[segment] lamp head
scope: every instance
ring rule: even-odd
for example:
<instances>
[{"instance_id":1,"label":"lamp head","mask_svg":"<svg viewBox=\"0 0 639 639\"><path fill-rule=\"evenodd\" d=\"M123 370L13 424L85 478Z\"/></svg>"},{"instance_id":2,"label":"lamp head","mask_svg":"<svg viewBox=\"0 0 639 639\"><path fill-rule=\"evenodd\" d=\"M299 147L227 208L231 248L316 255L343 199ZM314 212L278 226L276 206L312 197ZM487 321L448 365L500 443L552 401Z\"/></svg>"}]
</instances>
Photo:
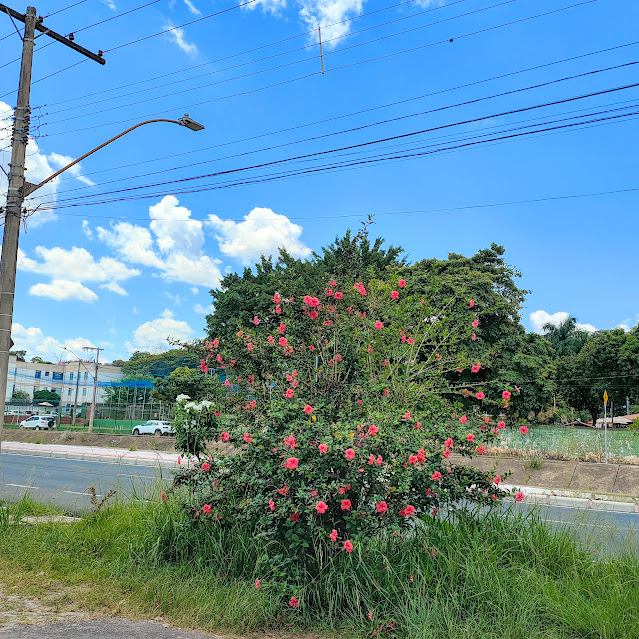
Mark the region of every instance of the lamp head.
<instances>
[{"instance_id":1,"label":"lamp head","mask_svg":"<svg viewBox=\"0 0 639 639\"><path fill-rule=\"evenodd\" d=\"M205 126L197 122L190 117L189 114L185 114L183 117L178 120L179 124L191 130L196 131L204 130Z\"/></svg>"}]
</instances>

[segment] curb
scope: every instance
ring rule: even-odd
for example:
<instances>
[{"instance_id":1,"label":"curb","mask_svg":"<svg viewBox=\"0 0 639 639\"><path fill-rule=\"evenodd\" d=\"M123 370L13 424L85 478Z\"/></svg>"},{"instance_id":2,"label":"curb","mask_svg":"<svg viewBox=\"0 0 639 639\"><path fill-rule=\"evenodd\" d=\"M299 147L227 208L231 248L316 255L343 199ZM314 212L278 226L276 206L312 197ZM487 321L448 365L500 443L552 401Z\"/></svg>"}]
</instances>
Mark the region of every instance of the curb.
<instances>
[{"instance_id":1,"label":"curb","mask_svg":"<svg viewBox=\"0 0 639 639\"><path fill-rule=\"evenodd\" d=\"M554 505L561 506L570 501L573 507L590 510L624 512L629 513L639 513L639 504L637 499L630 496L592 493L566 490L547 489L536 487L518 487L511 485L502 484L502 488L506 490L518 490L524 493L527 502L542 505Z\"/></svg>"},{"instance_id":2,"label":"curb","mask_svg":"<svg viewBox=\"0 0 639 639\"><path fill-rule=\"evenodd\" d=\"M9 455L36 456L38 457L59 458L83 461L91 461L105 463L112 463L124 465L147 466L151 466L167 468L177 468L177 461L168 460L160 458L153 459L136 456L129 454L115 453L111 455L103 453L77 453L73 452L30 449L9 449L3 448L2 453Z\"/></svg>"}]
</instances>

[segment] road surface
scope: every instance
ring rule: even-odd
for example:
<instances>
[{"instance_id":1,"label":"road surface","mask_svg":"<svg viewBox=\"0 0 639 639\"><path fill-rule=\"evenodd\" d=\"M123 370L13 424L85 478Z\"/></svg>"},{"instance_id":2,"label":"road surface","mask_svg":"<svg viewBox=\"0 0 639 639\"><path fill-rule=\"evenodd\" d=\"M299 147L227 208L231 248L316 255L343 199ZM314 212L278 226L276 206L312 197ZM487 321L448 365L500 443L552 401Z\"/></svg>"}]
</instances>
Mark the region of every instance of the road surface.
<instances>
[{"instance_id":1,"label":"road surface","mask_svg":"<svg viewBox=\"0 0 639 639\"><path fill-rule=\"evenodd\" d=\"M3 453L0 459L0 496L15 501L28 492L37 502L53 504L69 512L83 512L90 508L90 494L85 490L93 485L100 496L112 489L116 490L119 496L129 496L135 494L143 498L155 495L172 482L172 471L166 468L33 456ZM526 512L536 507L544 519L555 525L565 525L579 529L582 534L598 538L608 547L615 544L617 540L639 533L639 513L627 512L628 504L601 503L597 502L590 509L588 499L553 498L553 504L539 504L528 498L525 502L511 506Z\"/></svg>"}]
</instances>

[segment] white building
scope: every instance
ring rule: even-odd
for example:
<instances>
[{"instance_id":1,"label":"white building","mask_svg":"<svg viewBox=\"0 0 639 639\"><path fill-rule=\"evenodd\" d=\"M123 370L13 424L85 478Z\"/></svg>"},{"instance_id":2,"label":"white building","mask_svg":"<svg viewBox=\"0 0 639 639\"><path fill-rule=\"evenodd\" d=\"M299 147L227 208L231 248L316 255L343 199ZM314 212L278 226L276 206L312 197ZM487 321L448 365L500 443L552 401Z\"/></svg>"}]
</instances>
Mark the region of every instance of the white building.
<instances>
[{"instance_id":1,"label":"white building","mask_svg":"<svg viewBox=\"0 0 639 639\"><path fill-rule=\"evenodd\" d=\"M95 375L95 363L91 361L71 361L52 364L17 361L16 356L11 354L9 363L6 398L5 402L10 403L14 391L25 391L32 400L34 392L41 390L55 391L61 397L60 406L62 414L70 414L77 397L78 413L81 408L83 415L86 403L91 404L93 396L93 390ZM97 377L98 381L96 400L98 404L103 401L107 388L104 383L120 381L123 375L122 368L108 364L99 364Z\"/></svg>"}]
</instances>

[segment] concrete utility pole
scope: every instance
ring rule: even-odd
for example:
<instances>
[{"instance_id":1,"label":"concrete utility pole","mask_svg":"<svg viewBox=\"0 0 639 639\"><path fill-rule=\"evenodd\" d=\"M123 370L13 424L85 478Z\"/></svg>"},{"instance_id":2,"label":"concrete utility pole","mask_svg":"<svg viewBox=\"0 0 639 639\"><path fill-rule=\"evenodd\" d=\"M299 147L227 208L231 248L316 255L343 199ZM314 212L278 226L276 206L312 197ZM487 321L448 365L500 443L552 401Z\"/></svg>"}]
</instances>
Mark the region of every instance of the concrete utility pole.
<instances>
[{"instance_id":1,"label":"concrete utility pole","mask_svg":"<svg viewBox=\"0 0 639 639\"><path fill-rule=\"evenodd\" d=\"M93 424L95 416L96 399L98 383L99 361L99 352L105 349L98 347L83 347L83 350L88 351L96 351L95 368L93 390L92 406L91 411L88 430L89 433L92 433L93 429Z\"/></svg>"},{"instance_id":2,"label":"concrete utility pole","mask_svg":"<svg viewBox=\"0 0 639 639\"><path fill-rule=\"evenodd\" d=\"M78 367L76 381L75 395L73 413L72 422L72 426L74 426L76 422L77 412L78 399L79 387L79 382L81 366L81 360L82 359L78 358Z\"/></svg>"},{"instance_id":3,"label":"concrete utility pole","mask_svg":"<svg viewBox=\"0 0 639 639\"><path fill-rule=\"evenodd\" d=\"M51 31L43 26L38 18L34 7L28 7L26 14L22 14L0 3L0 12L25 24L17 102L15 108L12 135L12 150L8 178L8 190L4 215L4 230L0 268L0 448L4 419L8 374L9 352L12 344L11 335L20 224L25 193L31 185L25 180L25 158L29 132L30 110L29 105L35 30L37 30L99 62L105 64L100 55L93 54L66 37Z\"/></svg>"}]
</instances>

